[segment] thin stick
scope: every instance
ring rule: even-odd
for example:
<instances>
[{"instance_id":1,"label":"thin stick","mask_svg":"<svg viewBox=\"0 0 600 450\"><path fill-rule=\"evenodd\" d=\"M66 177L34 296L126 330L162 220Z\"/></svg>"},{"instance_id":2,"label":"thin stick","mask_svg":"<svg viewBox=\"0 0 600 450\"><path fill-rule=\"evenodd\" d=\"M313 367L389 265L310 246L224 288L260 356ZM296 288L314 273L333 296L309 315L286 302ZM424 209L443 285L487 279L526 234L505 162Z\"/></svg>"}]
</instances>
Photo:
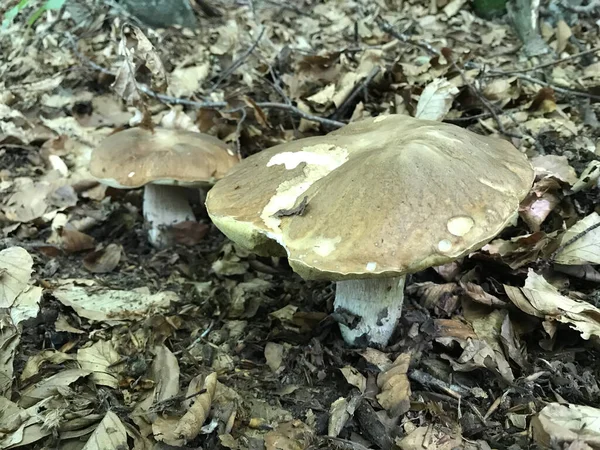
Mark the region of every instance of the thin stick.
<instances>
[{"instance_id":1,"label":"thin stick","mask_svg":"<svg viewBox=\"0 0 600 450\"><path fill-rule=\"evenodd\" d=\"M600 100L600 96L591 94L581 91L569 88L566 88L531 77L527 75L519 74L514 74L517 78L527 82L540 85L551 88L555 91L561 93L565 95L571 95L576 97L585 98L596 100ZM488 77L488 74L493 77L498 76L505 76L504 73L491 70L484 75Z\"/></svg>"},{"instance_id":2,"label":"thin stick","mask_svg":"<svg viewBox=\"0 0 600 450\"><path fill-rule=\"evenodd\" d=\"M496 74L502 74L507 76L515 74L519 74L536 71L545 68L555 66L564 62L566 62L599 52L600 51L600 47L595 47L595 48L584 51L567 57L543 64L538 65L527 69L521 69L506 71L492 71Z\"/></svg>"},{"instance_id":3,"label":"thin stick","mask_svg":"<svg viewBox=\"0 0 600 450\"><path fill-rule=\"evenodd\" d=\"M459 72L461 79L471 92L476 97L492 116L495 122L499 132L507 136L521 139L522 135L511 133L506 130L500 119L496 110L496 106L491 103L483 96L481 92L472 85L468 80L463 70L456 63L451 55L444 55L447 61Z\"/></svg>"},{"instance_id":4,"label":"thin stick","mask_svg":"<svg viewBox=\"0 0 600 450\"><path fill-rule=\"evenodd\" d=\"M258 36L250 47L235 61L225 70L220 74L217 80L210 89L209 93L213 92L219 85L244 63L246 59L250 56L257 47L265 32L267 30L263 25L260 32Z\"/></svg>"},{"instance_id":5,"label":"thin stick","mask_svg":"<svg viewBox=\"0 0 600 450\"><path fill-rule=\"evenodd\" d=\"M342 115L343 115L347 107L352 104L352 103L360 93L364 91L373 80L379 73L381 69L380 66L374 66L365 78L360 84L356 86L350 94L334 112L330 117L333 119L338 119Z\"/></svg>"},{"instance_id":6,"label":"thin stick","mask_svg":"<svg viewBox=\"0 0 600 450\"><path fill-rule=\"evenodd\" d=\"M600 227L600 222L597 222L584 230L580 232L571 238L566 242L558 247L552 254L550 258L550 262L555 261L557 256L564 251L567 247L583 237L587 234L596 229Z\"/></svg>"},{"instance_id":7,"label":"thin stick","mask_svg":"<svg viewBox=\"0 0 600 450\"><path fill-rule=\"evenodd\" d=\"M396 39L400 41L420 48L432 55L436 55L437 56L441 54L440 52L428 43L422 40L414 40L408 35L399 32L395 30L391 24L379 16L376 21L381 30L389 34Z\"/></svg>"},{"instance_id":8,"label":"thin stick","mask_svg":"<svg viewBox=\"0 0 600 450\"><path fill-rule=\"evenodd\" d=\"M174 97L154 92L148 87L144 85L138 85L140 91L149 96L170 105L183 105L199 109L211 109L218 110L226 108L229 104L226 102L200 102L187 99ZM336 120L329 119L310 114L303 111L291 104L268 102L256 102L257 106L264 109L275 109L289 112L306 120L313 121L330 128L339 128L347 124ZM114 73L98 65L80 53L76 47L74 40L70 40L73 46L73 50L76 55L80 59L94 69L103 73L114 76Z\"/></svg>"}]
</instances>

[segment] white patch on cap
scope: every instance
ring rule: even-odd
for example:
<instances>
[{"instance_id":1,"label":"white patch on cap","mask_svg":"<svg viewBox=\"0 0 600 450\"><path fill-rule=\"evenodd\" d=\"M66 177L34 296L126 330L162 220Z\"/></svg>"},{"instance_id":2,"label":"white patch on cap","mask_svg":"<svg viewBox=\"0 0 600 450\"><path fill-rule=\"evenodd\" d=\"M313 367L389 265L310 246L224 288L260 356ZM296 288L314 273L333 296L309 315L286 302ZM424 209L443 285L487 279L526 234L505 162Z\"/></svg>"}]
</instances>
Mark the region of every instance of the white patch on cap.
<instances>
[{"instance_id":1,"label":"white patch on cap","mask_svg":"<svg viewBox=\"0 0 600 450\"><path fill-rule=\"evenodd\" d=\"M128 178L132 178L135 174L135 172L133 171L128 174Z\"/></svg>"},{"instance_id":2,"label":"white patch on cap","mask_svg":"<svg viewBox=\"0 0 600 450\"><path fill-rule=\"evenodd\" d=\"M298 199L308 190L313 183L327 175L348 160L348 151L344 148L329 144L318 144L311 146L305 147L299 152L284 152L274 155L267 164L267 167L278 165L284 165L287 170L295 169L300 163L306 163L301 174L289 180L282 182L278 187L275 194L264 207L260 217L268 228L278 232L281 221L280 217L274 217L275 213L283 209L291 209L298 203Z\"/></svg>"},{"instance_id":3,"label":"white patch on cap","mask_svg":"<svg viewBox=\"0 0 600 450\"><path fill-rule=\"evenodd\" d=\"M320 256L324 257L328 256L336 249L336 245L340 243L342 239L341 236L334 238L327 238L321 237L316 239L316 243L314 246L313 251Z\"/></svg>"},{"instance_id":4,"label":"white patch on cap","mask_svg":"<svg viewBox=\"0 0 600 450\"><path fill-rule=\"evenodd\" d=\"M377 123L381 122L385 120L390 116L388 115L380 115L375 118L374 117L373 123Z\"/></svg>"},{"instance_id":5,"label":"white patch on cap","mask_svg":"<svg viewBox=\"0 0 600 450\"><path fill-rule=\"evenodd\" d=\"M438 242L438 250L443 253L449 252L450 251L452 247L452 243L449 240L445 239Z\"/></svg>"},{"instance_id":6,"label":"white patch on cap","mask_svg":"<svg viewBox=\"0 0 600 450\"><path fill-rule=\"evenodd\" d=\"M450 233L455 236L461 237L467 234L473 227L475 223L471 217L465 216L455 216L448 220L447 224L447 228Z\"/></svg>"},{"instance_id":7,"label":"white patch on cap","mask_svg":"<svg viewBox=\"0 0 600 450\"><path fill-rule=\"evenodd\" d=\"M370 272L372 272L376 269L377 265L377 263L375 262L368 262L366 265L366 270Z\"/></svg>"},{"instance_id":8,"label":"white patch on cap","mask_svg":"<svg viewBox=\"0 0 600 450\"><path fill-rule=\"evenodd\" d=\"M346 149L328 144L318 144L304 148L300 151L296 152L284 152L274 155L267 164L267 167L278 165L284 165L287 170L295 169L299 164L304 163L308 165L325 166L329 171L333 170L346 162L348 153Z\"/></svg>"}]
</instances>

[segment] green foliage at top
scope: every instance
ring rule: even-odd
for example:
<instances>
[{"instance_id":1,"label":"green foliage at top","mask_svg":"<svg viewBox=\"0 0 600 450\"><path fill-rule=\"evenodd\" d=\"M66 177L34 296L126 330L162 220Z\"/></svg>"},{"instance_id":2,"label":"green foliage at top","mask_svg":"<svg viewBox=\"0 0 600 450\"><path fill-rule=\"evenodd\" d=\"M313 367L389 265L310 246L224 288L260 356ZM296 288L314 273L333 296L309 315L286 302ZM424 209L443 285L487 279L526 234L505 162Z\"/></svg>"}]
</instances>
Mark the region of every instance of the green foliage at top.
<instances>
[{"instance_id":1,"label":"green foliage at top","mask_svg":"<svg viewBox=\"0 0 600 450\"><path fill-rule=\"evenodd\" d=\"M34 24L45 11L50 10L58 10L65 4L66 0L47 0L28 17L27 24L30 26ZM30 0L21 0L18 4L8 10L4 15L0 29L6 29L8 26L28 4Z\"/></svg>"},{"instance_id":2,"label":"green foliage at top","mask_svg":"<svg viewBox=\"0 0 600 450\"><path fill-rule=\"evenodd\" d=\"M506 6L507 0L473 0L473 9L476 14L481 17L486 19L490 19L496 17L503 16L506 12Z\"/></svg>"}]
</instances>

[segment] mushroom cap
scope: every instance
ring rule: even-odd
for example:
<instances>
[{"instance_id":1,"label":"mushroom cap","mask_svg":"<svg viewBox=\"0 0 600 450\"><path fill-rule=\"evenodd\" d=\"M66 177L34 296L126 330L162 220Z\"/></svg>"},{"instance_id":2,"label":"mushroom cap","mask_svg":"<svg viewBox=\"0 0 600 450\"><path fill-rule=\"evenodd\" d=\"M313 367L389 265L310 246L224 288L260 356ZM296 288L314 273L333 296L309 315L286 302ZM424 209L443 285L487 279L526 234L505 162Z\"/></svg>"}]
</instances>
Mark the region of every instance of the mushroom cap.
<instances>
[{"instance_id":1,"label":"mushroom cap","mask_svg":"<svg viewBox=\"0 0 600 450\"><path fill-rule=\"evenodd\" d=\"M153 131L136 127L110 135L102 141L98 147L93 150L90 163L90 173L101 182L115 188L136 188L149 183L189 186L200 186L213 183L224 176L227 171L239 162L239 158L228 148L226 144L213 136L189 131L157 128Z\"/></svg>"},{"instance_id":2,"label":"mushroom cap","mask_svg":"<svg viewBox=\"0 0 600 450\"><path fill-rule=\"evenodd\" d=\"M507 141L478 135L450 124L421 120L402 115L389 115L371 118L350 124L325 136L307 138L279 145L251 156L238 165L208 193L206 204L211 219L231 240L261 255L275 254L283 248L294 271L304 278L337 280L399 276L451 261L485 245L516 217L520 201L527 195L534 179L534 172L526 157Z\"/></svg>"}]
</instances>

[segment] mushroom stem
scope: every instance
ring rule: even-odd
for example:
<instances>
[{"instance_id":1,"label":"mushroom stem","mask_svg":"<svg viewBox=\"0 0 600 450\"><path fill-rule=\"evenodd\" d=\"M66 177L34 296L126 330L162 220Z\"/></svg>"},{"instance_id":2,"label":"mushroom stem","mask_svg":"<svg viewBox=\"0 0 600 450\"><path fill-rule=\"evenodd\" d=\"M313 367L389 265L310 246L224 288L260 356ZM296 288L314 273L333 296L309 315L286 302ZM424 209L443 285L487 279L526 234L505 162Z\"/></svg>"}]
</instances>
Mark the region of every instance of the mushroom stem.
<instances>
[{"instance_id":1,"label":"mushroom stem","mask_svg":"<svg viewBox=\"0 0 600 450\"><path fill-rule=\"evenodd\" d=\"M401 315L404 293L405 276L393 278L368 279L340 281L336 282L336 291L334 305L334 312L347 319L347 325L340 323L340 330L345 341L348 345L356 347L374 346L381 347L386 346L394 331L398 320Z\"/></svg>"},{"instance_id":2,"label":"mushroom stem","mask_svg":"<svg viewBox=\"0 0 600 450\"><path fill-rule=\"evenodd\" d=\"M145 221L149 228L148 233L149 242L155 247L160 248L165 248L172 244L172 237L168 230L169 227L182 222L191 221L195 221L195 217L183 187L153 184L147 184L144 189L144 194L143 209Z\"/></svg>"}]
</instances>

